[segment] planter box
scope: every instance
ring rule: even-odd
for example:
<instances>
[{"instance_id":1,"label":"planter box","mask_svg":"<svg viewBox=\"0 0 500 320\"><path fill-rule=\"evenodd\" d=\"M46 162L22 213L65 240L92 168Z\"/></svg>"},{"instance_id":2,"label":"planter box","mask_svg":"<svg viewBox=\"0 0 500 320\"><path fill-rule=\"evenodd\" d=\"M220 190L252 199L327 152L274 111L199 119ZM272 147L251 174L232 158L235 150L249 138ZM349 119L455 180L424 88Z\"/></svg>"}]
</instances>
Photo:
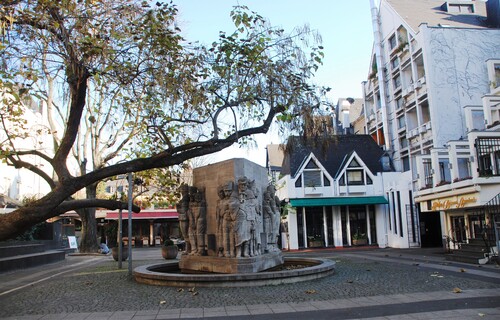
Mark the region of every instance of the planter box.
<instances>
[{"instance_id":1,"label":"planter box","mask_svg":"<svg viewBox=\"0 0 500 320\"><path fill-rule=\"evenodd\" d=\"M353 239L352 241L352 245L366 245L368 244L368 240L366 239Z\"/></svg>"},{"instance_id":2,"label":"planter box","mask_svg":"<svg viewBox=\"0 0 500 320\"><path fill-rule=\"evenodd\" d=\"M316 240L312 241L309 241L308 243L308 247L323 247L324 245L323 241L321 240Z\"/></svg>"}]
</instances>

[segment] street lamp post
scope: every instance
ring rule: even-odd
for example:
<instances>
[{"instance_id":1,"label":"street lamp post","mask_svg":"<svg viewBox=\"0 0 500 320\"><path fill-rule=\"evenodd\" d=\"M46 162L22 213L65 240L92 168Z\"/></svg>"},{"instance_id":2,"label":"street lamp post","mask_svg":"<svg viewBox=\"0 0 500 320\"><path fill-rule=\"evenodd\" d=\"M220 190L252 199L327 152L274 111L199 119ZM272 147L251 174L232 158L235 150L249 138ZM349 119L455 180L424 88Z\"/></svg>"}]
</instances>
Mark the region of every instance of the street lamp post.
<instances>
[{"instance_id":1,"label":"street lamp post","mask_svg":"<svg viewBox=\"0 0 500 320\"><path fill-rule=\"evenodd\" d=\"M128 274L130 278L132 275L132 246L131 248L132 242L132 194L133 188L132 173L128 173L128 181L129 185L128 190Z\"/></svg>"},{"instance_id":2,"label":"street lamp post","mask_svg":"<svg viewBox=\"0 0 500 320\"><path fill-rule=\"evenodd\" d=\"M118 240L117 238L118 246L118 268L121 269L122 267L123 247L122 243L123 235L123 231L122 233L123 228L122 219L122 209L119 210L118 227Z\"/></svg>"}]
</instances>

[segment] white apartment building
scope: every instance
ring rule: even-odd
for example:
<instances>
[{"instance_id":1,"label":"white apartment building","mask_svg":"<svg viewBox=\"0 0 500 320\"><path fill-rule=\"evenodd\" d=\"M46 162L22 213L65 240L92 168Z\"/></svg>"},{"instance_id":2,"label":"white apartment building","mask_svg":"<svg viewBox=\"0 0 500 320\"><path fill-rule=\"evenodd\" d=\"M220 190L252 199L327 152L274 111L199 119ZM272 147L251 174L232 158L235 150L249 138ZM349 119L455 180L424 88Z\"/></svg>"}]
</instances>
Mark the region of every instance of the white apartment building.
<instances>
[{"instance_id":1,"label":"white apartment building","mask_svg":"<svg viewBox=\"0 0 500 320\"><path fill-rule=\"evenodd\" d=\"M34 150L45 153L52 156L53 152L53 148L52 141L46 115L42 106L30 100L23 102L21 107L23 111L22 119L24 124L16 123L12 123L4 119L3 126L12 133L14 132L13 128L24 125L28 137L24 138L21 137L9 138L3 127L0 131L0 142L8 149L11 144L15 145L18 151L30 151ZM0 165L0 195L20 201L27 197L33 197L38 198L44 195L50 191L50 187L46 181L38 175L26 169L19 169L1 162ZM52 176L53 172L52 167L40 158L33 155L23 155L22 160L32 164L37 168ZM14 101L13 97L7 93L1 92L2 101ZM11 211L6 208L0 208L0 213ZM7 112L7 108L3 109Z\"/></svg>"},{"instance_id":2,"label":"white apartment building","mask_svg":"<svg viewBox=\"0 0 500 320\"><path fill-rule=\"evenodd\" d=\"M363 83L365 133L371 135L390 155L397 171L405 172L411 192L408 202L390 207L391 212L398 208L414 214L403 216L407 219L415 219L419 225L422 246L443 246L443 239L452 245L479 237L486 226L492 226L494 215L498 214L500 185L500 0L479 1L409 0L381 0L378 8L372 3L374 45L368 80ZM392 197L396 186L386 191Z\"/></svg>"}]
</instances>

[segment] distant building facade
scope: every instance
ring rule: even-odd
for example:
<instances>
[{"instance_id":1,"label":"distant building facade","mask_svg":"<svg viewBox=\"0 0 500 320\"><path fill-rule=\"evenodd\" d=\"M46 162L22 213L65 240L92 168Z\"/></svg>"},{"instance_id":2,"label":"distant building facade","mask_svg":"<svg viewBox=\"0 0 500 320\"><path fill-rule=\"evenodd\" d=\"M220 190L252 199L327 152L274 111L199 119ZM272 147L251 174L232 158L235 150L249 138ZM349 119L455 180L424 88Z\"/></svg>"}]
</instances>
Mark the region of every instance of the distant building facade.
<instances>
[{"instance_id":1,"label":"distant building facade","mask_svg":"<svg viewBox=\"0 0 500 320\"><path fill-rule=\"evenodd\" d=\"M286 249L295 249L315 247L339 247L361 245L376 245L380 247L409 247L408 233L402 232L409 227L403 224L402 215L407 214L399 209L392 217L388 210L391 199L386 191L390 185L396 185L400 179L401 173L392 172L385 153L369 135L351 135L336 135L306 140L296 137L289 138L294 147L288 152L284 151L283 162L280 173L282 178L277 181L278 195L285 205L285 228L282 239L282 246ZM408 201L408 189L406 193L398 193L394 201ZM388 230L394 230L395 237L387 237ZM415 224L412 229L417 232ZM401 185L400 190L405 188Z\"/></svg>"},{"instance_id":2,"label":"distant building facade","mask_svg":"<svg viewBox=\"0 0 500 320\"><path fill-rule=\"evenodd\" d=\"M407 174L410 193L409 202L401 204L408 210L417 210L422 246L443 246L443 241L452 247L479 237L488 229L492 232L499 217L500 167L500 49L499 0L479 1L444 1L381 0L379 7L372 7L375 40L368 79L363 84L364 111L360 121L364 120L365 133L370 135L390 154L396 170Z\"/></svg>"}]
</instances>

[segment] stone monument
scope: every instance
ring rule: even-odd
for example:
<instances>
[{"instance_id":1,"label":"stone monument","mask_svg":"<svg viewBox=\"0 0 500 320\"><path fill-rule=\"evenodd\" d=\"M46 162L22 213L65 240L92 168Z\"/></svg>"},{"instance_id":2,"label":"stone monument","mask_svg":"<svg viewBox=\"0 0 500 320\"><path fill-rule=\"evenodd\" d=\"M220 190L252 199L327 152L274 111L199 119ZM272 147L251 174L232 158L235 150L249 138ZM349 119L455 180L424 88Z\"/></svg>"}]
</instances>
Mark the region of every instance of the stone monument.
<instances>
[{"instance_id":1,"label":"stone monument","mask_svg":"<svg viewBox=\"0 0 500 320\"><path fill-rule=\"evenodd\" d=\"M182 254L179 264L180 269L184 272L245 273L258 272L283 264L283 257L277 245L280 217L279 200L275 194L275 187L269 184L265 168L245 159L232 159L225 161L194 169L193 174L193 186L182 185L180 190L182 198L177 205L181 232L186 242L186 251Z\"/></svg>"}]
</instances>

